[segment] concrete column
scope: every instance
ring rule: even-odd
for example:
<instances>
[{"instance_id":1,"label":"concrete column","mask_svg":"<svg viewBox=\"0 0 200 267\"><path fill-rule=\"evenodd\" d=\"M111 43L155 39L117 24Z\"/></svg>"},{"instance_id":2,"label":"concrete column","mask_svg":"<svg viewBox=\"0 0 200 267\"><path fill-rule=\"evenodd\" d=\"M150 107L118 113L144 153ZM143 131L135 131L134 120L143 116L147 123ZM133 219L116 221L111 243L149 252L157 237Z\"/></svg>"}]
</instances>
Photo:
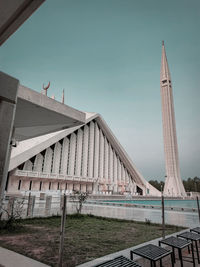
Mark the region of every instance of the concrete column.
<instances>
[{"instance_id":1,"label":"concrete column","mask_svg":"<svg viewBox=\"0 0 200 267\"><path fill-rule=\"evenodd\" d=\"M75 159L76 142L76 134L74 133L72 133L70 139L70 147L69 162L68 174L70 175L74 175Z\"/></svg>"},{"instance_id":2,"label":"concrete column","mask_svg":"<svg viewBox=\"0 0 200 267\"><path fill-rule=\"evenodd\" d=\"M80 128L78 131L77 138L76 154L76 160L75 175L80 176L81 176L81 171L82 155L82 150L83 136L83 132Z\"/></svg>"},{"instance_id":3,"label":"concrete column","mask_svg":"<svg viewBox=\"0 0 200 267\"><path fill-rule=\"evenodd\" d=\"M77 183L74 185L74 190L79 191L80 191L80 185L81 184Z\"/></svg>"},{"instance_id":4,"label":"concrete column","mask_svg":"<svg viewBox=\"0 0 200 267\"><path fill-rule=\"evenodd\" d=\"M17 96L19 81L10 76L9 76L2 72L0 72L0 147L1 151L0 156L0 209L1 211L1 206L4 195L7 176L11 150L11 138L14 131L14 124L15 114L16 110Z\"/></svg>"},{"instance_id":5,"label":"concrete column","mask_svg":"<svg viewBox=\"0 0 200 267\"><path fill-rule=\"evenodd\" d=\"M32 191L39 191L40 181L35 181L35 179L32 183Z\"/></svg>"},{"instance_id":6,"label":"concrete column","mask_svg":"<svg viewBox=\"0 0 200 267\"><path fill-rule=\"evenodd\" d=\"M104 158L105 156L104 165L104 177L106 180L107 182L108 180L108 159L109 161L108 154L109 150L108 143L107 139L105 137L104 148L104 156L105 154Z\"/></svg>"},{"instance_id":7,"label":"concrete column","mask_svg":"<svg viewBox=\"0 0 200 267\"><path fill-rule=\"evenodd\" d=\"M104 137L102 132L100 129L100 139L99 154L99 177L102 178L104 177Z\"/></svg>"},{"instance_id":8,"label":"concrete column","mask_svg":"<svg viewBox=\"0 0 200 267\"><path fill-rule=\"evenodd\" d=\"M53 154L53 149L52 151L51 147L50 147L46 149L44 161L43 172L47 173L51 173L52 158Z\"/></svg>"},{"instance_id":9,"label":"concrete column","mask_svg":"<svg viewBox=\"0 0 200 267\"><path fill-rule=\"evenodd\" d=\"M94 153L94 122L92 121L90 122L89 131L89 147L88 162L88 177L93 177L93 169Z\"/></svg>"},{"instance_id":10,"label":"concrete column","mask_svg":"<svg viewBox=\"0 0 200 267\"><path fill-rule=\"evenodd\" d=\"M97 122L95 122L95 130L94 147L94 171L93 176L96 180L98 178L99 170L99 142L100 144L99 139L99 128ZM98 191L98 179L95 183L94 181L93 188L93 194L96 194Z\"/></svg>"},{"instance_id":11,"label":"concrete column","mask_svg":"<svg viewBox=\"0 0 200 267\"><path fill-rule=\"evenodd\" d=\"M125 183L128 184L129 182L128 173L126 169L125 170Z\"/></svg>"},{"instance_id":12,"label":"concrete column","mask_svg":"<svg viewBox=\"0 0 200 267\"><path fill-rule=\"evenodd\" d=\"M121 179L124 184L125 182L125 169L123 163L121 166Z\"/></svg>"},{"instance_id":13,"label":"concrete column","mask_svg":"<svg viewBox=\"0 0 200 267\"><path fill-rule=\"evenodd\" d=\"M60 188L61 190L65 190L66 186L66 183L64 182L60 182Z\"/></svg>"},{"instance_id":14,"label":"concrete column","mask_svg":"<svg viewBox=\"0 0 200 267\"><path fill-rule=\"evenodd\" d=\"M43 191L48 191L49 189L49 181L43 181L43 186L42 184L43 189L42 187Z\"/></svg>"},{"instance_id":15,"label":"concrete column","mask_svg":"<svg viewBox=\"0 0 200 267\"><path fill-rule=\"evenodd\" d=\"M29 189L30 181L28 180L21 180L21 186L20 191L28 191Z\"/></svg>"},{"instance_id":16,"label":"concrete column","mask_svg":"<svg viewBox=\"0 0 200 267\"><path fill-rule=\"evenodd\" d=\"M86 192L86 184L82 184L81 187L81 192Z\"/></svg>"},{"instance_id":17,"label":"concrete column","mask_svg":"<svg viewBox=\"0 0 200 267\"><path fill-rule=\"evenodd\" d=\"M58 182L52 182L51 190L52 190L56 191L58 188Z\"/></svg>"},{"instance_id":18,"label":"concrete column","mask_svg":"<svg viewBox=\"0 0 200 267\"><path fill-rule=\"evenodd\" d=\"M67 137L65 137L63 141L62 153L61 160L61 172L62 174L66 174L67 173L68 161L69 145L69 138Z\"/></svg>"},{"instance_id":19,"label":"concrete column","mask_svg":"<svg viewBox=\"0 0 200 267\"><path fill-rule=\"evenodd\" d=\"M99 140L100 136L99 135L99 130L98 125L99 124L95 123L95 138L94 153L94 178L98 178L99 168L99 144L100 144Z\"/></svg>"},{"instance_id":20,"label":"concrete column","mask_svg":"<svg viewBox=\"0 0 200 267\"><path fill-rule=\"evenodd\" d=\"M85 125L84 128L83 143L83 154L82 169L82 175L83 177L87 177L87 171L88 155L88 134L89 130L87 125Z\"/></svg>"},{"instance_id":21,"label":"concrete column","mask_svg":"<svg viewBox=\"0 0 200 267\"><path fill-rule=\"evenodd\" d=\"M33 169L33 163L29 160L27 160L24 165L23 168L23 170L28 171L32 171Z\"/></svg>"},{"instance_id":22,"label":"concrete column","mask_svg":"<svg viewBox=\"0 0 200 267\"><path fill-rule=\"evenodd\" d=\"M121 182L121 163L119 157L117 159L117 176L118 182Z\"/></svg>"},{"instance_id":23,"label":"concrete column","mask_svg":"<svg viewBox=\"0 0 200 267\"><path fill-rule=\"evenodd\" d=\"M33 171L42 172L43 162L43 157L41 153L40 153L36 155L33 168Z\"/></svg>"},{"instance_id":24,"label":"concrete column","mask_svg":"<svg viewBox=\"0 0 200 267\"><path fill-rule=\"evenodd\" d=\"M129 179L129 183L131 192L131 194L135 194L136 190L136 186L132 179L131 178L130 174L128 174Z\"/></svg>"},{"instance_id":25,"label":"concrete column","mask_svg":"<svg viewBox=\"0 0 200 267\"><path fill-rule=\"evenodd\" d=\"M117 170L117 157L115 152L113 150L113 160L114 162L113 167L113 171L114 185L114 192L117 192L118 184L117 186L118 180L117 182L118 177Z\"/></svg>"},{"instance_id":26,"label":"concrete column","mask_svg":"<svg viewBox=\"0 0 200 267\"><path fill-rule=\"evenodd\" d=\"M73 183L69 183L68 185L68 189L71 193L73 190Z\"/></svg>"},{"instance_id":27,"label":"concrete column","mask_svg":"<svg viewBox=\"0 0 200 267\"><path fill-rule=\"evenodd\" d=\"M109 143L109 178L113 184L113 151L111 146Z\"/></svg>"},{"instance_id":28,"label":"concrete column","mask_svg":"<svg viewBox=\"0 0 200 267\"><path fill-rule=\"evenodd\" d=\"M17 177L9 176L9 180L8 184L7 193L13 192L18 190L18 186L20 178L19 180Z\"/></svg>"},{"instance_id":29,"label":"concrete column","mask_svg":"<svg viewBox=\"0 0 200 267\"><path fill-rule=\"evenodd\" d=\"M60 166L61 152L61 146L60 142L58 142L55 144L54 153L53 160L53 164L52 173L54 173L58 174L60 170Z\"/></svg>"}]
</instances>

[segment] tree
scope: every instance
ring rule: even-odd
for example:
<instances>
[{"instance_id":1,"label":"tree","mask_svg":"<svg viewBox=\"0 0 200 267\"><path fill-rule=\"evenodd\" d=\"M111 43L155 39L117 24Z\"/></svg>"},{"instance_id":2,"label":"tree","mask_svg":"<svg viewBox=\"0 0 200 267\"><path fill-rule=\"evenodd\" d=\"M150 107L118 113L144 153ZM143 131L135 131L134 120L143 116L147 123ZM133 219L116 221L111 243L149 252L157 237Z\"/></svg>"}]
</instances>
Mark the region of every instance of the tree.
<instances>
[{"instance_id":1,"label":"tree","mask_svg":"<svg viewBox=\"0 0 200 267\"><path fill-rule=\"evenodd\" d=\"M89 195L89 193L87 192L83 192L76 190L75 190L71 196L71 198L73 201L77 201L77 207L76 205L77 214L81 214L83 204L87 199Z\"/></svg>"},{"instance_id":2,"label":"tree","mask_svg":"<svg viewBox=\"0 0 200 267\"><path fill-rule=\"evenodd\" d=\"M161 191L161 188L163 191L165 183L163 181L159 181L159 182L156 180L151 180L148 182L158 190Z\"/></svg>"},{"instance_id":3,"label":"tree","mask_svg":"<svg viewBox=\"0 0 200 267\"><path fill-rule=\"evenodd\" d=\"M3 228L8 229L14 228L19 221L22 217L24 206L25 198L20 199L20 198L13 197L9 199L8 205L6 205L4 204L2 208L4 214L5 212L6 216L5 220L3 220Z\"/></svg>"},{"instance_id":4,"label":"tree","mask_svg":"<svg viewBox=\"0 0 200 267\"><path fill-rule=\"evenodd\" d=\"M189 192L200 192L200 179L199 177L196 177L192 178L188 178L188 179L183 181L184 186L186 191Z\"/></svg>"}]
</instances>

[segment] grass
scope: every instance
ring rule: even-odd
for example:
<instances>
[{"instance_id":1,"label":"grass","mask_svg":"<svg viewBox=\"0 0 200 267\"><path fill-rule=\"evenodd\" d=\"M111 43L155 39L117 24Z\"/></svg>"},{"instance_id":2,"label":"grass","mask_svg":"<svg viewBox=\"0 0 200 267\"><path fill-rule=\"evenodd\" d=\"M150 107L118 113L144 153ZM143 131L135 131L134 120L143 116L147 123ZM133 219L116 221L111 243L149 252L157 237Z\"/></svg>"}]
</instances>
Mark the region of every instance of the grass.
<instances>
[{"instance_id":1,"label":"grass","mask_svg":"<svg viewBox=\"0 0 200 267\"><path fill-rule=\"evenodd\" d=\"M67 215L65 234L64 259L64 266L71 267L120 250L131 247L136 245L162 236L162 232L161 225L148 222L146 223L98 217L89 215ZM59 237L60 225L61 217L52 217L48 218L36 218L23 220L18 228L15 228L13 232L2 230L0 232L0 246L13 250L17 252L35 259L51 266L56 266L58 261ZM167 226L166 235L175 232L180 231L182 228L175 226Z\"/></svg>"}]
</instances>

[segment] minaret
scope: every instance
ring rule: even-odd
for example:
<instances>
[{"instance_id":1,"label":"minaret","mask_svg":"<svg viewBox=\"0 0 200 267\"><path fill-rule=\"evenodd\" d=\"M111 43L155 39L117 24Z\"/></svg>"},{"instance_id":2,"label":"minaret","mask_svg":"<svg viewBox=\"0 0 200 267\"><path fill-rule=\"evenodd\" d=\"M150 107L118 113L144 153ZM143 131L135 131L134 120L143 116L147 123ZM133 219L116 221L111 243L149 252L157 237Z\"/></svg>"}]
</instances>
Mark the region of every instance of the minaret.
<instances>
[{"instance_id":1,"label":"minaret","mask_svg":"<svg viewBox=\"0 0 200 267\"><path fill-rule=\"evenodd\" d=\"M178 153L176 130L175 118L173 98L171 78L168 65L164 44L164 40L162 43L162 53L161 68L160 81L162 104L162 113L163 129L164 145L165 159L166 175L164 191L164 195L169 196L187 196L180 176L180 171Z\"/></svg>"}]
</instances>

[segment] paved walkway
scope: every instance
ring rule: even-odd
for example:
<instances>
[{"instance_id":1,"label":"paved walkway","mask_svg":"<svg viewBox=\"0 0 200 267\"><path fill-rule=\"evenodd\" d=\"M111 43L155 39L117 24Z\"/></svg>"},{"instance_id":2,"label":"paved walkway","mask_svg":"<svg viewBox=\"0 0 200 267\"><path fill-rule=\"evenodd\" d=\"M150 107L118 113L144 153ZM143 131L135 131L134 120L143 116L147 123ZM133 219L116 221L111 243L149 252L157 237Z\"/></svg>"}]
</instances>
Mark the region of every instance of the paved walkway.
<instances>
[{"instance_id":1,"label":"paved walkway","mask_svg":"<svg viewBox=\"0 0 200 267\"><path fill-rule=\"evenodd\" d=\"M48 265L44 264L32 259L22 255L14 252L10 250L0 247L0 267L49 267Z\"/></svg>"}]
</instances>

